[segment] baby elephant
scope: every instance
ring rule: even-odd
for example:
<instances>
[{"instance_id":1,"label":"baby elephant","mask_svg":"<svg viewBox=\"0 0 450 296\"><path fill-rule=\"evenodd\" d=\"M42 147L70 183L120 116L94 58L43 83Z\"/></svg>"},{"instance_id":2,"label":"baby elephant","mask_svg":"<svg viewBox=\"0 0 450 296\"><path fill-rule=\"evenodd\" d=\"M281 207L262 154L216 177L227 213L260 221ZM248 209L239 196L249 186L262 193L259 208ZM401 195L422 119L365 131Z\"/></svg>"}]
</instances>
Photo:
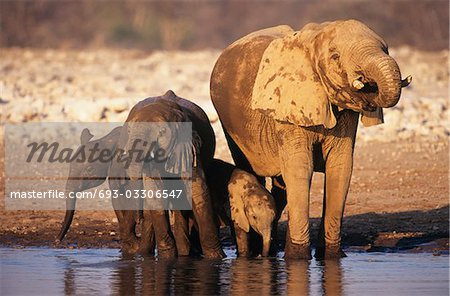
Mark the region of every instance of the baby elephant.
<instances>
[{"instance_id":1,"label":"baby elephant","mask_svg":"<svg viewBox=\"0 0 450 296\"><path fill-rule=\"evenodd\" d=\"M244 255L248 254L248 234L251 228L263 238L263 248L262 255L268 257L270 245L272 224L275 218L276 212L275 201L271 194L258 181L255 176L240 169L235 169L232 174L228 186L229 197L230 201L231 217L234 223L234 227L239 254Z\"/></svg>"},{"instance_id":2,"label":"baby elephant","mask_svg":"<svg viewBox=\"0 0 450 296\"><path fill-rule=\"evenodd\" d=\"M261 252L249 239L251 229L262 237L262 256L268 256L270 247L272 225L275 219L276 213L276 208L273 196L268 192L264 186L260 184L255 176L249 173L239 169L228 163L215 159L212 164L209 171L208 181L213 201L214 210L219 218L226 224L231 224L231 222L227 217L228 201L233 223L237 247L239 256L243 256L256 255Z\"/></svg>"}]
</instances>

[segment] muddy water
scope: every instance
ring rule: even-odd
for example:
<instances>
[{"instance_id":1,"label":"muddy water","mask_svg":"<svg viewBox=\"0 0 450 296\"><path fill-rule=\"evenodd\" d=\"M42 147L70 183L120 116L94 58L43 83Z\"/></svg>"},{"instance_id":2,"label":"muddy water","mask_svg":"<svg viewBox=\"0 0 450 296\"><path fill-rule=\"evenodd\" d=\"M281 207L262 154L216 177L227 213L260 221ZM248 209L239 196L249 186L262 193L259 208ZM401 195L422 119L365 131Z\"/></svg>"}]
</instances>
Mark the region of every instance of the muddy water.
<instances>
[{"instance_id":1,"label":"muddy water","mask_svg":"<svg viewBox=\"0 0 450 296\"><path fill-rule=\"evenodd\" d=\"M173 261L159 261L147 258L123 259L117 249L90 249L78 250L33 248L21 249L2 248L0 252L0 295L56 295L67 294L76 295L113 294L119 295L142 294L148 295L161 294L234 294L238 295L255 294L265 295L274 293L303 295L448 295L448 279L449 257L429 254L359 253L349 253L347 258L337 261L305 261L286 262L281 257L269 259L236 259L232 250L226 250L230 258L219 261L200 260L189 258L183 258Z\"/></svg>"}]
</instances>

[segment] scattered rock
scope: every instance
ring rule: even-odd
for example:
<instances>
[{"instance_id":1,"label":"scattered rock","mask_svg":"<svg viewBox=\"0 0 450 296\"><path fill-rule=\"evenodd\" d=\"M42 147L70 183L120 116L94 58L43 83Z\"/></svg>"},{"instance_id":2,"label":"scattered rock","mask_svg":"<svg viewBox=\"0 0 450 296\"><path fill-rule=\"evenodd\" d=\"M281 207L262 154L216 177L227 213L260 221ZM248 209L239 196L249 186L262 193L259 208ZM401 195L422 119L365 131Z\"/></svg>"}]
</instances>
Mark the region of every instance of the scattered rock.
<instances>
[{"instance_id":1,"label":"scattered rock","mask_svg":"<svg viewBox=\"0 0 450 296\"><path fill-rule=\"evenodd\" d=\"M217 133L218 144L225 143L217 114L209 98L209 78L220 50L207 50L192 52L168 51L156 51L151 53L123 50L104 49L91 51L37 50L14 48L2 49L3 58L0 62L0 88L2 88L0 121L17 123L30 121L121 122L125 120L129 110L135 103L147 97L160 95L171 89L180 96L195 101L205 110ZM448 71L447 67L448 51L436 52L424 52L405 46L389 50L398 62L404 76L410 74L414 75L412 84L403 90L400 102L393 108L384 109L385 124L367 128L361 126L358 133L359 141L366 142L376 141L387 142L394 140L407 140L422 136L435 142L448 139L450 132L447 95ZM64 66L70 64L70 69Z\"/></svg>"},{"instance_id":2,"label":"scattered rock","mask_svg":"<svg viewBox=\"0 0 450 296\"><path fill-rule=\"evenodd\" d=\"M113 99L109 100L107 104L106 103L107 108L112 110L118 113L128 110L129 106L128 102L126 99L122 99L118 98L117 99Z\"/></svg>"}]
</instances>

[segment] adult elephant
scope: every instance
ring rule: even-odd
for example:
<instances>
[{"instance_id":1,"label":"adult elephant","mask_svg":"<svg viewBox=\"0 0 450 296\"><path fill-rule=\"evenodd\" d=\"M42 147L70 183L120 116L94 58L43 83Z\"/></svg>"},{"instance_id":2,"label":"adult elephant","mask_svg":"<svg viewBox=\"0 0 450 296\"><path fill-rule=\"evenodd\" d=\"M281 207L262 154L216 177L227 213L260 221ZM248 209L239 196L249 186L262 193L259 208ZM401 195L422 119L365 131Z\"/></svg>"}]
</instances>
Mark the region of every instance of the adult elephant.
<instances>
[{"instance_id":1,"label":"adult elephant","mask_svg":"<svg viewBox=\"0 0 450 296\"><path fill-rule=\"evenodd\" d=\"M325 189L321 232L316 257L336 257L345 256L341 249L340 238L341 223L352 171L354 146L359 114L364 125L368 126L383 123L383 109L396 105L400 97L401 88L409 84L412 77L402 80L398 64L389 56L386 42L364 24L355 20L348 20L306 25L301 31L295 31L287 26L279 26L254 32L235 42L225 49L217 61L211 76L211 98L220 118L236 166L260 176L277 178L275 184L285 183L289 219L285 253L285 257L310 258L309 201L310 184L313 171L325 172ZM283 194L278 185L276 192L278 196Z\"/></svg>"},{"instance_id":2,"label":"adult elephant","mask_svg":"<svg viewBox=\"0 0 450 296\"><path fill-rule=\"evenodd\" d=\"M82 134L81 143L87 148L99 145L98 154L104 148L120 156L112 158L110 162L72 162L66 187L68 191L81 191L100 185L108 177L111 190L117 190L120 196L111 200L118 219L123 252L132 254L137 252L151 253L154 247L152 238L154 232L158 249L158 257L173 257L177 255L188 255L190 247L188 221L180 211L175 211L175 238L173 235L166 212L157 201L156 208L150 209L139 203L138 199L128 198L130 191L134 198L136 192L166 189L167 179L189 178L192 182L192 186L179 186L189 191L192 197L192 209L197 222L202 250L205 257L212 258L225 257L219 241L217 228L213 222L213 211L203 169L210 165L215 151L215 136L207 116L201 108L189 101L178 97L172 91L168 91L163 96L147 98L133 107L123 127L117 128L106 136L96 141L88 142L92 136L86 129ZM67 211L61 230L58 236L58 241L62 240L69 229L74 213L76 199L68 199L66 205ZM135 234L136 223L143 217L143 230L140 239ZM192 129L186 128L184 123L191 123Z\"/></svg>"}]
</instances>

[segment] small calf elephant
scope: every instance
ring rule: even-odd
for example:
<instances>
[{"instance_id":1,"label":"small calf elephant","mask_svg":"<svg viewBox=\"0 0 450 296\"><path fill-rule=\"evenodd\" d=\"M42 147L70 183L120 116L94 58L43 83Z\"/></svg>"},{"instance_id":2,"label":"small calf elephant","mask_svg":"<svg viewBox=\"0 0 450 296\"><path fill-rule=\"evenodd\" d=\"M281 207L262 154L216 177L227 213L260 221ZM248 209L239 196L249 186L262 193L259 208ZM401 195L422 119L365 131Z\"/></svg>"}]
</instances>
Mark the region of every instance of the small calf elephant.
<instances>
[{"instance_id":1,"label":"small calf elephant","mask_svg":"<svg viewBox=\"0 0 450 296\"><path fill-rule=\"evenodd\" d=\"M272 224L276 215L276 208L274 198L258 181L255 176L240 169L235 169L232 174L228 187L230 201L231 217L234 223L234 227L239 253L243 255L248 254L248 233L251 228L263 238L263 245L262 256L268 256L270 247Z\"/></svg>"},{"instance_id":2,"label":"small calf elephant","mask_svg":"<svg viewBox=\"0 0 450 296\"><path fill-rule=\"evenodd\" d=\"M231 226L234 231L239 256L247 256L261 254L268 257L270 247L272 227L276 216L276 207L274 199L264 186L259 183L256 177L249 173L236 168L230 164L220 160L215 159L207 172L207 180L213 201L213 207L217 218L226 224ZM262 237L262 252L254 242L249 241L249 236L251 229Z\"/></svg>"}]
</instances>

